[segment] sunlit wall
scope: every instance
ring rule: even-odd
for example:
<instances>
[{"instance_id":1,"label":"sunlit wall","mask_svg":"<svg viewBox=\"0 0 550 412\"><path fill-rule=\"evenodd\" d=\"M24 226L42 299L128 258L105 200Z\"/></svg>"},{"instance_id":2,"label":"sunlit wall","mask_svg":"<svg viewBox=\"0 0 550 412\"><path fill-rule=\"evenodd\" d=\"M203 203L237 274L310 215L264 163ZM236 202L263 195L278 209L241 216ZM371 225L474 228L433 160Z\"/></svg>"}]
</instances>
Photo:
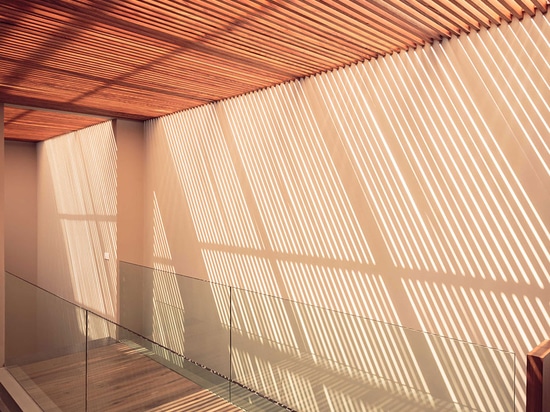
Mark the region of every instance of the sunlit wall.
<instances>
[{"instance_id":1,"label":"sunlit wall","mask_svg":"<svg viewBox=\"0 0 550 412\"><path fill-rule=\"evenodd\" d=\"M116 144L111 121L87 128L40 143L38 147L38 235L37 250L38 284L50 291L73 302L92 309L97 313L111 317L115 317L116 307L117 276L116 259ZM105 259L105 253L109 254L109 260Z\"/></svg>"},{"instance_id":2,"label":"sunlit wall","mask_svg":"<svg viewBox=\"0 0 550 412\"><path fill-rule=\"evenodd\" d=\"M550 334L550 123L550 19L544 14L519 21L338 70L151 121L146 124L149 242L144 263L155 267L435 333L515 352L517 357L517 405L524 405L524 354ZM301 386L308 388L310 377L300 377Z\"/></svg>"}]
</instances>

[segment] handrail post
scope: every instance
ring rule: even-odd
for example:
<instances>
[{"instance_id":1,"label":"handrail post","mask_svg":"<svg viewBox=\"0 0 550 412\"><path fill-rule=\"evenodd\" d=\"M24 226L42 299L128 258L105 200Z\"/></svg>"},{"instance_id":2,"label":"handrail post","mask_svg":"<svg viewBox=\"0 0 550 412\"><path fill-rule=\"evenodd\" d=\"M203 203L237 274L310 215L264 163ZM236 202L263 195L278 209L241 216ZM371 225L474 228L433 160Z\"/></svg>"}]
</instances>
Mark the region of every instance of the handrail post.
<instances>
[{"instance_id":1,"label":"handrail post","mask_svg":"<svg viewBox=\"0 0 550 412\"><path fill-rule=\"evenodd\" d=\"M527 355L527 365L526 412L550 412L550 340L545 340L530 352Z\"/></svg>"}]
</instances>

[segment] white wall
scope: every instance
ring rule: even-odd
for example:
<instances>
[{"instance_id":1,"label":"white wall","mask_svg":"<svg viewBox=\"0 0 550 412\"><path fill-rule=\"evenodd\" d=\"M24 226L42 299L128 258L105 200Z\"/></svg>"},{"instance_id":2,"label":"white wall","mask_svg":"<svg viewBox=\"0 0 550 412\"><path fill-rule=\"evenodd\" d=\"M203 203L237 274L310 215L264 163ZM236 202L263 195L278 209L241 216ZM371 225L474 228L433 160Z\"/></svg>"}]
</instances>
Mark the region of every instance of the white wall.
<instances>
[{"instance_id":1,"label":"white wall","mask_svg":"<svg viewBox=\"0 0 550 412\"><path fill-rule=\"evenodd\" d=\"M518 406L524 405L525 353L550 335L550 152L549 148L550 90L550 20L546 14L519 21L338 70L148 122L146 126L147 148L147 222L144 263L159 268L291 299L515 352L517 356L516 393ZM288 402L298 402L299 394L288 394ZM302 334L287 324L287 334ZM261 367L273 372L278 366L266 364ZM313 383L301 376L303 388ZM242 364L255 360L243 354Z\"/></svg>"}]
</instances>

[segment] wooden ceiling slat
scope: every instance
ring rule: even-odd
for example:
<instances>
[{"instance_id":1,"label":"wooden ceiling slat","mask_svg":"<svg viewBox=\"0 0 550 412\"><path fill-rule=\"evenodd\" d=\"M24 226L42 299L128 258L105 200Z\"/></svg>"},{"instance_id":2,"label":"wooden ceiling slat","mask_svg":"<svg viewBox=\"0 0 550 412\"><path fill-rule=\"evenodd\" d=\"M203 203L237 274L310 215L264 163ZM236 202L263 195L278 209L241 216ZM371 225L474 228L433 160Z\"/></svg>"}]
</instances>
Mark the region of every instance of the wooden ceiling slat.
<instances>
[{"instance_id":1,"label":"wooden ceiling slat","mask_svg":"<svg viewBox=\"0 0 550 412\"><path fill-rule=\"evenodd\" d=\"M481 28L481 24L475 14L471 12L467 9L465 9L454 2L449 2L444 1L437 3L444 9L444 13L448 13L456 16L457 24L460 23L460 27L466 32L469 33L472 29L477 31ZM467 24L468 28L463 28L462 24Z\"/></svg>"},{"instance_id":2,"label":"wooden ceiling slat","mask_svg":"<svg viewBox=\"0 0 550 412\"><path fill-rule=\"evenodd\" d=\"M354 47L352 53L356 56L367 48L364 44L360 44L362 38L368 38L374 46L370 49L378 49L381 47L395 47L399 41L387 36L384 38L376 35L376 31L365 25L363 32L350 18L347 22L332 9L327 8L324 21L319 18L318 10L314 8L308 8L306 4L279 4L273 3L277 6L273 8L273 16L277 21L288 22L292 21L290 16L300 16L299 25L303 28L301 32L303 42L307 44L310 36L314 36L319 39L320 44L325 44L325 47L332 42L332 39L337 39L336 48L349 48ZM287 22L286 27L291 28ZM347 42L351 46L346 46Z\"/></svg>"},{"instance_id":3,"label":"wooden ceiling slat","mask_svg":"<svg viewBox=\"0 0 550 412\"><path fill-rule=\"evenodd\" d=\"M504 14L499 13L498 11L490 7L490 3L480 3L476 1L468 1L469 4L478 16L477 18L478 20L486 22L485 26L488 28L492 25L497 25L497 26L501 24L501 19L504 18L506 19Z\"/></svg>"},{"instance_id":4,"label":"wooden ceiling slat","mask_svg":"<svg viewBox=\"0 0 550 412\"><path fill-rule=\"evenodd\" d=\"M147 34L151 35L150 39L157 40L157 42L151 42L153 47L159 41L197 51L201 51L208 54L214 51L218 57L225 57L231 61L241 61L245 64L253 64L254 67L259 67L272 72L283 75L291 76L295 73L281 72L276 70L269 64L256 60L249 60L243 55L235 55L230 53L225 49L212 50L201 43L197 43L191 42L185 39L175 37L165 38L159 38L159 32L151 32L148 28L119 20L113 19L113 21L107 21L103 20L97 23L95 29L104 28L112 31L114 36L123 36L129 39ZM89 15L82 12L78 12L74 11L72 15L73 19L68 20L64 23L73 27L80 27L82 31L89 30ZM67 19L65 11L62 18ZM47 8L47 3L40 5ZM34 0L38 3L44 3L38 0Z\"/></svg>"},{"instance_id":5,"label":"wooden ceiling slat","mask_svg":"<svg viewBox=\"0 0 550 412\"><path fill-rule=\"evenodd\" d=\"M307 32L303 26L299 24L294 25L293 29L302 33L310 35L306 42L302 42L300 37L295 36L285 35L280 24L274 24L274 22L284 22L285 20L270 18L272 16L264 16L264 19L257 25L248 24L247 26L242 25L231 31L231 35L238 31L238 35L227 36L227 32L222 32L223 36L213 34L209 40L211 42L215 42L221 39L224 45L231 43L242 44L245 50L255 49L259 51L266 50L265 46L273 47L274 45L281 44L294 46L291 52L295 54L294 59L306 56L314 57L309 52L313 49L312 45L317 47L318 56L326 60L325 56L332 53L334 51L341 54L334 56L340 59L343 48L349 48L349 39L341 39L328 36L324 33L319 31L312 37L313 31ZM336 42L335 46L329 46L328 39ZM317 40L319 34L324 38ZM240 16L234 16L234 20L240 18ZM235 7L236 1L231 7ZM224 40L229 37L230 41ZM278 50L276 55L281 54ZM211 6L212 1L207 4ZM261 40L263 41L258 45Z\"/></svg>"},{"instance_id":6,"label":"wooden ceiling slat","mask_svg":"<svg viewBox=\"0 0 550 412\"><path fill-rule=\"evenodd\" d=\"M512 21L512 14L505 8L500 4L496 4L492 1L488 1L482 4L478 4L478 7L484 7L490 11L486 12L488 15L492 12L493 17L491 21L495 22L495 24L500 24L496 20L497 16L500 19L505 21L509 23Z\"/></svg>"},{"instance_id":7,"label":"wooden ceiling slat","mask_svg":"<svg viewBox=\"0 0 550 412\"><path fill-rule=\"evenodd\" d=\"M17 108L7 106L4 113L5 119L5 128L4 133L6 139L32 141L39 141L64 134L106 121L106 119L86 116L76 116L72 114Z\"/></svg>"},{"instance_id":8,"label":"wooden ceiling slat","mask_svg":"<svg viewBox=\"0 0 550 412\"><path fill-rule=\"evenodd\" d=\"M186 93L184 88L178 89L171 87L167 92L165 83L161 79L156 82L150 81L140 89L135 88L134 84L129 82L125 84L118 82L117 84L99 81L99 77L95 82L88 82L89 86L88 90L83 90L81 86L77 91L80 92L89 93L90 89L96 92L107 86L112 87L118 87L119 90L125 90L129 93L144 92L165 96L165 98L174 100L181 99L192 100L196 102L205 103L212 101L215 94L214 92L207 98L200 99L196 94L190 95ZM64 93L66 101L73 102L82 97L82 94L71 88L74 87L74 81L70 75L61 73L59 69L54 72L53 70L44 72L40 77L34 75L26 80L32 85L32 91L37 92L43 89L46 94L53 79L58 86L57 94ZM218 81L218 87L224 84ZM182 79L185 80L185 78L182 73ZM207 84L213 84L210 80ZM214 82L213 87L217 86ZM201 81L194 79L199 83ZM187 76L188 80L191 77Z\"/></svg>"},{"instance_id":9,"label":"wooden ceiling slat","mask_svg":"<svg viewBox=\"0 0 550 412\"><path fill-rule=\"evenodd\" d=\"M130 38L126 39L120 39L98 31L92 33L80 31L72 27L67 30L64 34L72 38L70 42L64 37L59 37L55 30L48 27L49 21L34 21L34 20L21 28L25 31L21 35L22 39L32 39L27 50L36 50L43 49L44 56L56 55L64 51L64 45L71 45L70 50L67 51L68 57L72 57L73 50L82 50L88 53L99 53L103 50L108 57L112 57L113 53L115 58L121 55L127 55L127 57L137 61L141 60L141 56L151 54L154 49L156 57L167 51L166 47L161 48L161 44L155 44L151 43L143 44ZM48 35L48 41L47 45L52 47L43 48L43 36ZM17 39L16 34L11 38ZM93 50L92 46L98 47ZM79 37L78 41L73 39Z\"/></svg>"},{"instance_id":10,"label":"wooden ceiling slat","mask_svg":"<svg viewBox=\"0 0 550 412\"><path fill-rule=\"evenodd\" d=\"M122 20L130 23L144 26L160 33L164 32L169 35L182 37L189 40L198 41L207 34L222 27L216 28L213 23L220 23L220 20L216 21L203 22L195 16L191 14L182 14L176 15L161 12L165 3L157 2L150 4L144 0L138 4L131 2L126 2L122 4L120 8L114 8L111 3L107 3L99 2L91 5L91 7L100 9L105 16L111 16L117 20Z\"/></svg>"},{"instance_id":11,"label":"wooden ceiling slat","mask_svg":"<svg viewBox=\"0 0 550 412\"><path fill-rule=\"evenodd\" d=\"M254 39L248 43L245 48L240 48L233 46L232 48L236 51L242 54L247 54L247 53L256 58L260 57L257 53L249 52L249 48L255 47L261 49L261 47L257 46L258 39ZM275 59L279 56L285 52L288 52L288 48L287 50L278 50L270 56L269 55L264 59L267 61L273 62L273 59ZM305 57L303 53L298 49L294 54L295 54L294 58L298 57L306 61L307 55ZM287 68L289 62L282 62ZM229 42L228 45L234 44L233 42ZM229 46L224 49L230 50Z\"/></svg>"},{"instance_id":12,"label":"wooden ceiling slat","mask_svg":"<svg viewBox=\"0 0 550 412\"><path fill-rule=\"evenodd\" d=\"M249 48L255 48L260 49L257 45L252 42L247 43L249 44L244 43L243 41L243 44L247 44L246 45L247 46L241 49L240 50L247 51L251 49ZM227 44L229 44L233 45L233 49L239 50L239 46L235 46L239 43L237 42L230 42ZM165 33L168 33L172 35L175 35L175 33L171 33L168 31L164 30ZM274 59L275 58L279 55L275 53L273 55ZM149 28L152 28L152 26L149 26Z\"/></svg>"},{"instance_id":13,"label":"wooden ceiling slat","mask_svg":"<svg viewBox=\"0 0 550 412\"><path fill-rule=\"evenodd\" d=\"M363 17L362 22L365 25L374 25L378 23L377 27L379 31L385 35L391 36L394 32L395 36L399 35L398 39L403 42L409 47L415 47L419 44L424 44L427 38L426 33L412 24L406 19L396 18L395 14L388 7L378 5L377 2L367 2L360 5L352 1L346 0L339 0L339 3L346 7L354 10L358 15Z\"/></svg>"},{"instance_id":14,"label":"wooden ceiling slat","mask_svg":"<svg viewBox=\"0 0 550 412\"><path fill-rule=\"evenodd\" d=\"M515 18L520 19L523 17L523 11L521 7L516 3L512 0L510 0L513 5L507 0L496 0L499 4L511 13ZM494 3L494 0L488 0L492 3Z\"/></svg>"},{"instance_id":15,"label":"wooden ceiling slat","mask_svg":"<svg viewBox=\"0 0 550 412\"><path fill-rule=\"evenodd\" d=\"M335 39L334 35L330 36L326 36L322 33L325 38L318 42L319 50L326 54L328 49L330 52L330 48L327 48L327 44L331 44L331 42L326 42L329 40L333 40ZM274 40L274 34L281 33L280 27L273 27L273 30L268 37L269 42L272 43ZM281 19L273 18L272 21L280 23L282 21L286 21L289 17L283 15ZM349 39L343 39L342 42L336 45L340 45L336 49L341 51L343 46L342 45L346 44ZM296 38L287 37L286 41L289 43L296 43ZM300 55L304 55L304 47L298 50ZM311 38L309 38L309 48L311 48ZM261 25L261 26L265 32L265 26ZM252 45L256 40L256 39L252 40ZM212 2L208 2L208 4L212 5ZM243 27L239 27L239 29L243 29ZM341 59L341 55L337 58ZM295 24L294 29L297 28ZM215 2L213 6L216 6ZM251 47L248 44L247 47Z\"/></svg>"},{"instance_id":16,"label":"wooden ceiling slat","mask_svg":"<svg viewBox=\"0 0 550 412\"><path fill-rule=\"evenodd\" d=\"M377 0L377 3L384 4L383 8L390 7L390 15L394 16L393 19L400 18L406 21L418 30L425 34L423 36L425 43L430 43L434 40L441 40L442 37L450 37L451 33L445 29L443 25L424 14L418 10L414 3L406 0L391 0L385 1L381 0Z\"/></svg>"},{"instance_id":17,"label":"wooden ceiling slat","mask_svg":"<svg viewBox=\"0 0 550 412\"><path fill-rule=\"evenodd\" d=\"M291 27L285 22L289 21L288 16L290 12L279 7L273 9L271 15L265 16L260 22L252 22L246 26L254 29L255 32L259 32L262 28L269 27L268 32L269 40L279 36L286 41L295 43L299 45L301 49L307 48L310 42L322 53L329 52L332 56L345 51L351 61L360 53L366 49L356 44L356 31L350 31L347 27L341 26L339 33L329 26L332 24L325 25L320 24L315 21L305 23L299 22ZM285 32L292 30L291 35ZM243 25L239 30L246 29Z\"/></svg>"},{"instance_id":18,"label":"wooden ceiling slat","mask_svg":"<svg viewBox=\"0 0 550 412\"><path fill-rule=\"evenodd\" d=\"M47 76L40 78L34 76L30 81L31 87L25 90L19 89L15 90L22 96L47 99L53 92L70 105L64 109L70 111L72 106L83 105L89 99L99 98L104 95L103 90L107 89L103 84L99 83L91 84L88 90L76 89L72 89L73 83L68 75L64 80L60 79L55 76ZM124 104L129 104L135 109L131 112L127 112L127 115L122 117L140 118L142 119L152 117L147 115L147 110L146 106L142 106L144 102L139 98L139 94L134 90L130 90L122 88L116 88L117 95L102 100L102 110L110 106L112 111L117 105ZM194 95L193 99L181 97L174 97L165 93L140 91L144 96L150 95L153 100L161 101L165 104L170 101L174 101L187 106L201 104L213 100L216 95L215 91L206 99L199 100L200 94ZM54 78L56 86L53 90L50 84ZM90 89L95 91L95 97L89 93ZM13 101L14 104L25 104L21 101ZM63 108L55 106L58 110ZM193 104L185 104L186 101ZM178 107L175 103L172 107Z\"/></svg>"},{"instance_id":19,"label":"wooden ceiling slat","mask_svg":"<svg viewBox=\"0 0 550 412\"><path fill-rule=\"evenodd\" d=\"M431 4L429 5L424 4L420 1L415 0L413 1L406 1L405 4L412 10L424 17L425 20L440 33L439 39L443 35L446 37L450 37L452 35L458 35L460 32L458 26L450 24L445 15L438 13L434 12L434 9Z\"/></svg>"},{"instance_id":20,"label":"wooden ceiling slat","mask_svg":"<svg viewBox=\"0 0 550 412\"><path fill-rule=\"evenodd\" d=\"M81 0L77 2L70 0L11 0L2 5L0 16L0 101L25 106L45 106L54 109L137 119L146 119L246 93L276 84L437 41L523 16L548 11L546 0L336 0L329 2L314 0L190 0L183 2L167 0ZM29 113L21 116L21 121L9 125L12 131L15 124L19 126L18 138L25 134L47 138L46 134L57 132L56 126L79 125L53 112L35 122ZM44 122L43 131L31 131L40 121Z\"/></svg>"},{"instance_id":21,"label":"wooden ceiling slat","mask_svg":"<svg viewBox=\"0 0 550 412\"><path fill-rule=\"evenodd\" d=\"M88 76L93 75L100 75L102 70L104 75L108 77L108 74L123 74L128 72L128 66L136 62L131 62L131 56L124 60L117 59L110 62L103 58L101 61L94 52L89 58L87 55L80 55L73 54L70 56L58 55L51 56L47 66L41 67L62 68L67 67L68 70L74 63L78 63L80 69L86 69ZM190 55L165 58L162 65L158 65L154 72L159 73L165 73L173 79L178 79L173 76L173 70L176 70L183 62L196 65L205 60L205 56L200 54L194 56ZM207 70L209 66L212 72L214 67L218 67L221 75L234 73L238 65L232 69L227 66L227 61L218 61L216 58L209 60L209 64L202 69ZM243 75L253 81L263 76L259 70L253 74L248 71L243 67L242 71ZM155 59L148 61L143 61L141 65L147 65L155 62ZM140 65L133 67L138 70ZM104 69L107 64L109 69ZM99 65L94 67L95 62Z\"/></svg>"},{"instance_id":22,"label":"wooden ceiling slat","mask_svg":"<svg viewBox=\"0 0 550 412\"><path fill-rule=\"evenodd\" d=\"M480 30L481 24L476 14L469 10L462 7L455 2L451 2L443 0L439 0L437 4L444 8L443 15L448 13L456 17L459 21L464 22L471 28L475 30Z\"/></svg>"},{"instance_id":23,"label":"wooden ceiling slat","mask_svg":"<svg viewBox=\"0 0 550 412\"><path fill-rule=\"evenodd\" d=\"M520 6L524 12L527 12L532 18L535 14L535 11L536 9L533 3L529 1L529 2L524 1L520 0L513 0Z\"/></svg>"},{"instance_id":24,"label":"wooden ceiling slat","mask_svg":"<svg viewBox=\"0 0 550 412\"><path fill-rule=\"evenodd\" d=\"M428 10L434 18L438 18L447 30L452 34L457 36L461 34L461 32L469 32L470 30L471 23L460 11L455 8L451 2L438 2L422 0L418 0L419 5L424 9Z\"/></svg>"},{"instance_id":25,"label":"wooden ceiling slat","mask_svg":"<svg viewBox=\"0 0 550 412\"><path fill-rule=\"evenodd\" d=\"M194 80L197 88L201 87L205 90L211 90L208 95L204 96L197 92L191 97L183 92L173 91L165 94L161 88L156 89L150 85L140 90L135 89L118 85L110 85L110 88L116 87L118 91L125 91L125 93L134 95L139 92L162 96L166 99L170 99L175 101L183 99L198 101L204 103L216 100L217 87L223 86L223 82L216 83L215 79L208 81L201 81L195 78L191 72L187 76L184 72L180 76L182 82ZM73 102L83 98L82 94L77 94L77 91L72 89L73 83L69 76L62 77L57 73L50 73L41 78L34 77L30 80L33 86L29 93L36 93L42 90L47 93L49 83L54 79L59 88L56 92L59 95L63 95L66 100ZM90 88L88 91L84 91L84 95L88 94L90 90L94 90L96 94L101 95L101 90L106 88L104 84L96 82L90 84ZM245 83L239 88L244 91L250 90Z\"/></svg>"},{"instance_id":26,"label":"wooden ceiling slat","mask_svg":"<svg viewBox=\"0 0 550 412\"><path fill-rule=\"evenodd\" d=\"M467 13L473 17L477 24L477 31L482 27L489 28L491 24L491 20L485 16L474 6L470 0L456 0L456 5L466 13Z\"/></svg>"},{"instance_id":27,"label":"wooden ceiling slat","mask_svg":"<svg viewBox=\"0 0 550 412\"><path fill-rule=\"evenodd\" d=\"M548 7L549 3L545 0L531 0L534 5L539 12L545 13L548 11Z\"/></svg>"},{"instance_id":28,"label":"wooden ceiling slat","mask_svg":"<svg viewBox=\"0 0 550 412\"><path fill-rule=\"evenodd\" d=\"M57 66L62 65L61 61L66 60L73 62L67 64L71 64L75 62L79 63L79 68L84 64L83 60L87 60L87 56L85 53L89 51L85 48L83 49L81 58L79 59L77 54L75 54L79 49L71 48L70 55L66 56L62 55L59 50L51 56L48 56L51 62ZM127 56L126 61L121 62L120 65L121 69L128 68L128 65L137 63L134 60L139 60L139 56L135 59L134 59L132 54ZM226 62L220 61L221 67L224 67L227 72L234 71L236 67L228 68ZM126 54L122 48L117 55L117 59ZM97 60L98 52L94 51L93 53L87 53L93 56L92 59ZM202 61L206 60L206 56L199 56L198 59ZM243 73L252 76L248 71L243 69ZM34 44L34 39L26 39L32 44ZM116 63L116 59L113 59L109 66ZM142 59L141 63L146 64L150 63L150 61L144 61ZM255 78L257 79L260 73L256 72ZM216 58L214 57L211 63L215 63ZM176 69L177 65L173 67L168 69ZM86 45L90 43L89 41L85 41ZM155 59L161 56L154 56ZM195 60L194 64L198 63Z\"/></svg>"},{"instance_id":29,"label":"wooden ceiling slat","mask_svg":"<svg viewBox=\"0 0 550 412\"><path fill-rule=\"evenodd\" d=\"M298 58L304 60L308 57L308 52L304 53L304 50L296 47L289 48L288 46L291 42L281 42L274 38L266 37L264 42L261 38L253 38L246 43L245 44L242 37L239 42L231 41L224 44L229 45L234 45L231 49L245 55L247 54L257 59L262 56L252 49L260 49L263 44L275 45L279 43L281 47L285 47L287 48L275 50L272 56L267 55L265 60L273 61L273 59L277 59L277 56L292 54L294 59ZM320 48L317 58L321 57L326 60L325 56L320 53ZM237 46L243 42L245 47L242 47ZM285 67L288 67L289 63L284 61ZM310 52L309 57L314 57ZM226 46L225 50L230 50Z\"/></svg>"},{"instance_id":30,"label":"wooden ceiling slat","mask_svg":"<svg viewBox=\"0 0 550 412\"><path fill-rule=\"evenodd\" d=\"M93 75L96 69L89 67L92 63L96 63L101 64L97 70L106 70L105 67L112 71L115 68L122 74L127 72L129 66L137 68L141 65L145 66L154 62L164 56L151 56L146 60L138 58L134 59L132 54L128 55L122 50L115 57L109 61L106 57L102 57L100 53L96 51L90 52L89 50L77 48L72 48L69 55L62 54L58 50L57 54L48 55L49 65L55 67L63 67L65 64L69 66L78 63L79 70L86 69L86 73ZM165 58L162 65L158 65L156 71L167 71L174 78L172 70L177 69L184 58L189 63L198 64L207 60L204 55L197 55L193 62L191 57L175 56L168 59ZM238 64L231 68L227 67L228 62L214 58L209 59L207 65L211 66L216 64L226 72L233 72L238 68ZM246 66L243 66L243 74L257 80L259 75L262 78L261 71L256 71L254 75L246 70ZM22 40L33 45L34 39L28 38ZM181 60L171 63L169 62L175 59ZM19 58L26 58L19 53ZM20 46L25 43L16 43Z\"/></svg>"},{"instance_id":31,"label":"wooden ceiling slat","mask_svg":"<svg viewBox=\"0 0 550 412\"><path fill-rule=\"evenodd\" d=\"M366 50L365 41L380 55L406 47L414 46L418 42L423 40L419 37L415 37L411 40L403 34L405 30L398 25L393 25L389 24L368 10L364 10L363 14L356 13L356 9L354 9L342 4L337 11L331 9L333 16L330 24L326 23L331 33L324 38L325 42L330 42L334 36L334 32L339 33L343 21L349 21L346 25L350 27L345 33L348 36L343 39L344 42L353 41L359 49ZM283 4L277 11L280 20L292 21L292 16L298 13L308 19L315 31L326 32L326 27L316 22L320 19L317 9L304 9L303 5L289 4ZM319 8L323 6L320 4L315 6ZM328 6L323 7L328 11ZM409 32L409 37L413 34ZM332 6L336 8L336 4ZM340 15L333 14L340 13Z\"/></svg>"}]
</instances>

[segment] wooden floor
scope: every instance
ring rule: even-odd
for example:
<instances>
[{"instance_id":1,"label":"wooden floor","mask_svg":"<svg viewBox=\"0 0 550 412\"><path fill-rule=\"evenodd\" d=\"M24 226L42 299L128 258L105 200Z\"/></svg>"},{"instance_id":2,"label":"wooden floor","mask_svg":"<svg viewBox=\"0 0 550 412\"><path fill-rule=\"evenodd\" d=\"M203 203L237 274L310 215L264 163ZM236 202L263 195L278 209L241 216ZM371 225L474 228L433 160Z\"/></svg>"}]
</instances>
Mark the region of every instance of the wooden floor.
<instances>
[{"instance_id":1,"label":"wooden floor","mask_svg":"<svg viewBox=\"0 0 550 412\"><path fill-rule=\"evenodd\" d=\"M114 412L131 411L201 411L224 412L241 411L238 408L146 356L138 349L129 347L121 343L117 343L90 350L88 354L88 394L85 393L85 364L84 353L74 354L10 369L10 371L45 411L84 411L86 396L88 400L88 411Z\"/></svg>"}]
</instances>

